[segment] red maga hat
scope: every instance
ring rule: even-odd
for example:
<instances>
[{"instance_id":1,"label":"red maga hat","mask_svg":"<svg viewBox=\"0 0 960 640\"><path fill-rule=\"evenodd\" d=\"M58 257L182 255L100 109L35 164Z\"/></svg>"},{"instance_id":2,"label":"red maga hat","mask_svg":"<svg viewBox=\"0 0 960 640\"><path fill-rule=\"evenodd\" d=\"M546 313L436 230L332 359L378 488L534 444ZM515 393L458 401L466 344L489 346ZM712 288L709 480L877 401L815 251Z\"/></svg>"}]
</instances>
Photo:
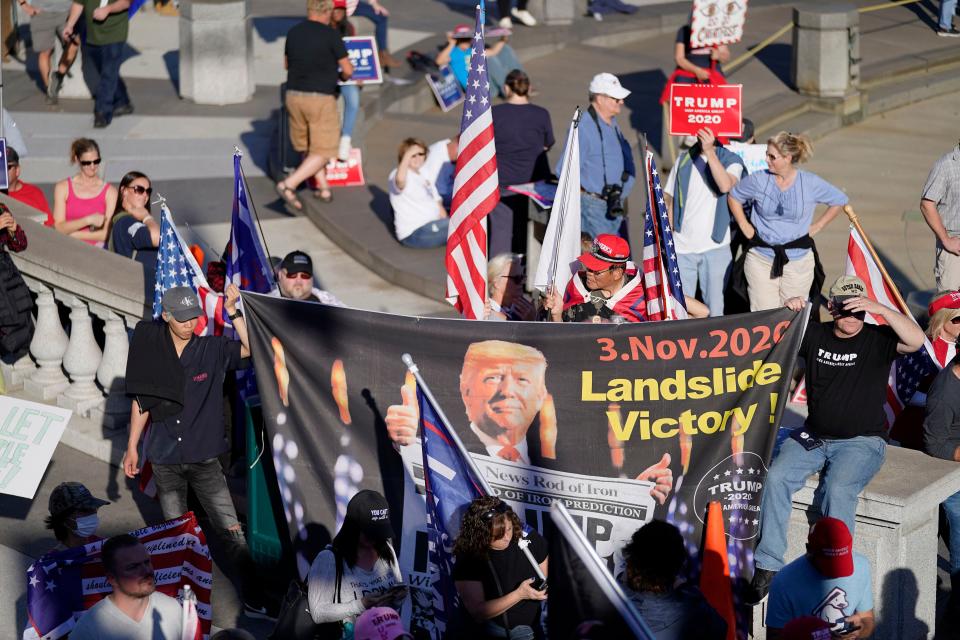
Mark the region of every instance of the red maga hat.
<instances>
[{"instance_id":1,"label":"red maga hat","mask_svg":"<svg viewBox=\"0 0 960 640\"><path fill-rule=\"evenodd\" d=\"M594 240L591 251L583 253L578 259L585 268L594 271L602 271L614 266L622 266L629 260L630 254L629 244L621 237L610 234L600 234Z\"/></svg>"},{"instance_id":2,"label":"red maga hat","mask_svg":"<svg viewBox=\"0 0 960 640\"><path fill-rule=\"evenodd\" d=\"M938 311L942 309L947 309L956 310L960 309L960 291L951 291L933 299L928 306L928 312L929 316L933 316Z\"/></svg>"},{"instance_id":3,"label":"red maga hat","mask_svg":"<svg viewBox=\"0 0 960 640\"><path fill-rule=\"evenodd\" d=\"M832 578L848 577L854 573L854 565L852 548L853 540L847 527L843 521L830 517L823 517L814 524L809 533L807 547L813 564L822 575Z\"/></svg>"}]
</instances>

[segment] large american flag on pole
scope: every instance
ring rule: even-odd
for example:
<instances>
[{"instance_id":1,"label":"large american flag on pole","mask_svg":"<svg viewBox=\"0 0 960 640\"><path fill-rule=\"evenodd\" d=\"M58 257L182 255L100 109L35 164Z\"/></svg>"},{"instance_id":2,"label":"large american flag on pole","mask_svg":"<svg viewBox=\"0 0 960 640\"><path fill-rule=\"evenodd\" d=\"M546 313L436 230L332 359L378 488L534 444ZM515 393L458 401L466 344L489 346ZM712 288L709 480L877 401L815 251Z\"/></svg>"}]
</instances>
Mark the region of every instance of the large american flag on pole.
<instances>
[{"instance_id":1,"label":"large american flag on pole","mask_svg":"<svg viewBox=\"0 0 960 640\"><path fill-rule=\"evenodd\" d=\"M901 356L894 361L890 371L886 399L884 407L888 430L916 392L920 383L930 375L939 371L946 364L938 362L929 340L925 340L924 347L914 353ZM883 274L868 248L865 240L856 227L851 226L848 242L848 251L846 273L860 277L866 285L868 297L902 313L915 322L916 321L910 310L899 302L900 298L893 293L895 285L884 278ZM873 324L888 324L882 319L867 313L865 320Z\"/></svg>"},{"instance_id":2,"label":"large american flag on pole","mask_svg":"<svg viewBox=\"0 0 960 640\"><path fill-rule=\"evenodd\" d=\"M447 298L466 319L483 318L486 295L487 247L487 217L499 201L499 188L492 116L483 31L485 16L484 4L482 0L476 11L476 24L471 56L468 63L468 79L462 117L446 254L447 284Z\"/></svg>"},{"instance_id":3,"label":"large american flag on pole","mask_svg":"<svg viewBox=\"0 0 960 640\"><path fill-rule=\"evenodd\" d=\"M646 302L646 316L649 321L683 319L688 317L673 238L662 190L661 184L652 152L646 152L645 166L648 189L643 240L642 267L644 275L644 291Z\"/></svg>"},{"instance_id":4,"label":"large american flag on pole","mask_svg":"<svg viewBox=\"0 0 960 640\"><path fill-rule=\"evenodd\" d=\"M83 546L44 555L27 568L27 607L30 626L42 640L55 640L71 632L80 616L111 592L100 558L101 547L104 541L100 540ZM191 511L178 518L132 532L144 545L150 555L154 571L157 590L175 598L183 585L189 585L197 598L196 608L204 638L209 635L211 626L210 596L212 585L212 562L204 534Z\"/></svg>"},{"instance_id":5,"label":"large american flag on pole","mask_svg":"<svg viewBox=\"0 0 960 640\"><path fill-rule=\"evenodd\" d=\"M196 290L204 313L200 318L194 333L198 335L222 335L224 328L223 297L212 291L200 267L174 225L170 211L164 202L161 207L160 242L157 255L155 290L153 306L153 318L159 318L162 312L161 302L163 293L170 288L180 286L188 286Z\"/></svg>"}]
</instances>

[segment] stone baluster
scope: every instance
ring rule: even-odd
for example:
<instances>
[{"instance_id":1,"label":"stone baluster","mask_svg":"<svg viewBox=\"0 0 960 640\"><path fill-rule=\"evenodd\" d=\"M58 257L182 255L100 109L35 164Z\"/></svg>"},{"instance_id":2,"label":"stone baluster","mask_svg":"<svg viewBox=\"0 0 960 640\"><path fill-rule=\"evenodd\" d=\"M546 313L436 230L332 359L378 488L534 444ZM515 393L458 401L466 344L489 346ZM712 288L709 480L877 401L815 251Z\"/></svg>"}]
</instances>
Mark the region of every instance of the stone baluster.
<instances>
[{"instance_id":1,"label":"stone baluster","mask_svg":"<svg viewBox=\"0 0 960 640\"><path fill-rule=\"evenodd\" d=\"M36 372L36 365L28 354L24 356L12 364L8 364L0 362L0 372L3 376L6 384L6 393L21 388L24 381Z\"/></svg>"},{"instance_id":2,"label":"stone baluster","mask_svg":"<svg viewBox=\"0 0 960 640\"><path fill-rule=\"evenodd\" d=\"M106 308L91 303L91 311L105 322L103 355L95 377L107 394L106 403L91 410L91 417L110 429L124 428L129 423L130 409L130 401L125 394L125 374L129 347L129 343L125 324L122 317Z\"/></svg>"},{"instance_id":3,"label":"stone baluster","mask_svg":"<svg viewBox=\"0 0 960 640\"><path fill-rule=\"evenodd\" d=\"M42 400L50 400L56 398L61 392L69 387L69 381L63 373L61 368L63 358L68 346L68 338L62 326L59 315L59 310L51 289L41 283L35 282L32 288L38 293L37 304L37 321L34 336L30 345L30 352L36 361L38 368L29 379L24 380L23 387L26 393Z\"/></svg>"},{"instance_id":4,"label":"stone baluster","mask_svg":"<svg viewBox=\"0 0 960 640\"><path fill-rule=\"evenodd\" d=\"M104 396L94 380L101 361L102 354L93 334L91 318L87 303L76 296L69 297L71 329L69 343L63 358L63 365L72 382L68 389L58 396L57 405L71 410L86 418L93 407L104 404Z\"/></svg>"}]
</instances>

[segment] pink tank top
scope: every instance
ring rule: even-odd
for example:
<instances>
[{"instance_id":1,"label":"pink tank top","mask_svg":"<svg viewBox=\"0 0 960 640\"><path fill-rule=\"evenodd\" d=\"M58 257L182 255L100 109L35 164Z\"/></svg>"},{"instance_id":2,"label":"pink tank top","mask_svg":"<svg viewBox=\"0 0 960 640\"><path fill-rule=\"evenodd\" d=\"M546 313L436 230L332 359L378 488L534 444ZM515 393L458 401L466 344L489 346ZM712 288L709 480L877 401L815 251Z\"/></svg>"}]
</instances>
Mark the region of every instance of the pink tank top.
<instances>
[{"instance_id":1,"label":"pink tank top","mask_svg":"<svg viewBox=\"0 0 960 640\"><path fill-rule=\"evenodd\" d=\"M78 197L74 191L72 178L68 178L68 195L66 200L65 215L65 219L69 221L81 218L94 213L99 213L106 214L106 195L110 185L105 182L103 188L99 194L92 198L84 198ZM93 246L103 247L103 243L95 240L88 240L84 241Z\"/></svg>"}]
</instances>

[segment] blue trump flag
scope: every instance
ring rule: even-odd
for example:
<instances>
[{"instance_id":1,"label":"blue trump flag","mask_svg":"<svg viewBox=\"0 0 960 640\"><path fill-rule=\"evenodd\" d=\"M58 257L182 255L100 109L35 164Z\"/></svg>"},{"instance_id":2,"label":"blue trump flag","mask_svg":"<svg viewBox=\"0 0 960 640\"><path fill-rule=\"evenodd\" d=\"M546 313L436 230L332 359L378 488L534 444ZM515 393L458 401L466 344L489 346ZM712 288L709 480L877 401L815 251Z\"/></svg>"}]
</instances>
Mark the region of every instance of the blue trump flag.
<instances>
[{"instance_id":1,"label":"blue trump flag","mask_svg":"<svg viewBox=\"0 0 960 640\"><path fill-rule=\"evenodd\" d=\"M276 286L273 272L255 225L249 204L245 182L242 171L240 152L233 155L234 169L234 179L233 202L230 237L223 259L226 264L226 282L235 284L239 289L260 293L270 293Z\"/></svg>"},{"instance_id":2,"label":"blue trump flag","mask_svg":"<svg viewBox=\"0 0 960 640\"><path fill-rule=\"evenodd\" d=\"M464 512L472 500L492 493L473 463L458 437L449 426L442 411L435 407L432 395L413 365L412 369L417 377L417 396L419 406L426 501L429 559L434 588L443 603L435 603L434 620L442 633L453 618L453 613L459 604L452 576L453 559L452 548Z\"/></svg>"}]
</instances>

